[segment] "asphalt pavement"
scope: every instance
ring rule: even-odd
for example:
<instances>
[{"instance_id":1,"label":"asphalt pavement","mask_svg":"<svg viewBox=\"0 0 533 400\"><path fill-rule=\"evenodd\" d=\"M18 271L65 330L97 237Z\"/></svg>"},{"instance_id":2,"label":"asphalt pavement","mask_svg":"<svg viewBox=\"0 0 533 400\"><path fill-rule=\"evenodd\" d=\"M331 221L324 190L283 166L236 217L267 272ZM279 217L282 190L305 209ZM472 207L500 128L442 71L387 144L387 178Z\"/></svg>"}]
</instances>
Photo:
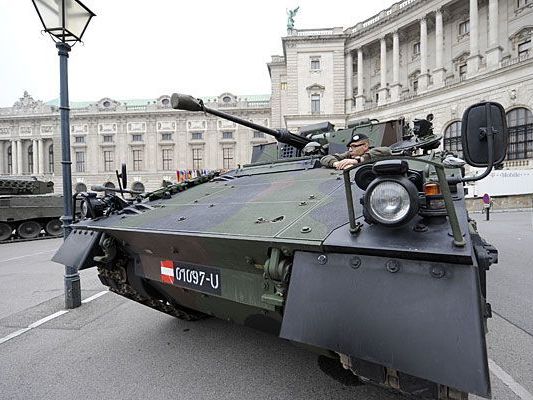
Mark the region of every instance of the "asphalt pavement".
<instances>
[{"instance_id":1,"label":"asphalt pavement","mask_svg":"<svg viewBox=\"0 0 533 400\"><path fill-rule=\"evenodd\" d=\"M82 271L82 297L86 302L79 308L65 312L63 301L63 266L48 261L62 240L53 239L0 245L0 399L139 399L143 398L176 399L403 399L400 395L372 386L344 386L324 374L318 369L315 355L276 337L213 318L196 322L182 321L127 300L107 291L99 282L94 270ZM495 400L533 400L533 275L531 271L533 256L533 212L491 213L491 221L484 221L484 215L473 214L482 235L500 251L499 263L492 266L488 278L488 296L493 308L494 316L489 322L488 342L493 396Z\"/></svg>"}]
</instances>

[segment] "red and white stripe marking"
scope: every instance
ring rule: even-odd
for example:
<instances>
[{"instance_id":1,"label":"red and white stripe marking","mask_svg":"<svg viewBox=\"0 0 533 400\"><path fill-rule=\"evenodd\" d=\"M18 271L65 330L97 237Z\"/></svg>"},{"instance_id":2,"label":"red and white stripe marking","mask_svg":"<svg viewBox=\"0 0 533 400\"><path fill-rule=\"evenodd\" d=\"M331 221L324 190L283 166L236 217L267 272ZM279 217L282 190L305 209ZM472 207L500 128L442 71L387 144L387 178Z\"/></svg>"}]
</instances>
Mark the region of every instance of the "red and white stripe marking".
<instances>
[{"instance_id":1,"label":"red and white stripe marking","mask_svg":"<svg viewBox=\"0 0 533 400\"><path fill-rule=\"evenodd\" d=\"M172 284L174 283L174 265L173 261L169 260L164 260L160 262L161 270L161 280L163 283Z\"/></svg>"}]
</instances>

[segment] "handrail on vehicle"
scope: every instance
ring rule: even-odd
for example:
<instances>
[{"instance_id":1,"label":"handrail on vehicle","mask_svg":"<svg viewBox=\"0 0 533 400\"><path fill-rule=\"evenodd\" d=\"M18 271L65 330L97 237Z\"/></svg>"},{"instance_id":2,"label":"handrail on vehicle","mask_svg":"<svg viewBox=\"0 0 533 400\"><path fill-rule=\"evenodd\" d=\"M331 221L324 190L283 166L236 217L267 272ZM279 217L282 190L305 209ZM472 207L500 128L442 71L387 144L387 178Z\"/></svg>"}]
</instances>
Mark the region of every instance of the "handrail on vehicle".
<instances>
[{"instance_id":1,"label":"handrail on vehicle","mask_svg":"<svg viewBox=\"0 0 533 400\"><path fill-rule=\"evenodd\" d=\"M415 157L405 156L381 157L379 161L396 159L417 161L431 165L435 168L441 190L444 200L450 226L452 231L453 239L453 244L457 247L464 247L466 242L461 231L453 201L444 169L444 166L440 163ZM353 204L353 196L350 178L350 172L355 169L361 166L373 163L375 161L369 161L355 165L343 170L343 175L350 227L350 233L354 234L359 233L361 229L361 225L356 223L355 210Z\"/></svg>"}]
</instances>

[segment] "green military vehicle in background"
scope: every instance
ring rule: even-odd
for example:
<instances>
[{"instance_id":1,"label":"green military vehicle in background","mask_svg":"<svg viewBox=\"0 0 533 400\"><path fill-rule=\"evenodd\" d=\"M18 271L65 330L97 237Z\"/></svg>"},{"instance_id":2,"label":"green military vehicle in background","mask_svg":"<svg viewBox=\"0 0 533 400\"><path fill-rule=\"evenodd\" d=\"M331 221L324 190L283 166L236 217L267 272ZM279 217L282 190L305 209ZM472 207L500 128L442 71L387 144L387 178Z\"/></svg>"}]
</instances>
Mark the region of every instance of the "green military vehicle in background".
<instances>
[{"instance_id":1,"label":"green military vehicle in background","mask_svg":"<svg viewBox=\"0 0 533 400\"><path fill-rule=\"evenodd\" d=\"M328 374L343 380L347 372L356 379L391 388L421 399L466 399L469 392L489 398L491 393L485 336L491 310L486 291L486 272L497 259L497 251L482 239L466 210L464 183L484 178L505 156L507 141L505 115L500 104L487 102L474 105L465 112L462 123L462 144L467 164L487 169L477 177L463 176L464 161L437 149L441 139L433 133L431 116L413 121L412 128L404 121L359 121L337 131L329 122L302 128L298 134L267 128L205 106L202 100L174 93L171 100L174 109L209 113L272 135L279 142L254 149L253 162L221 175L213 173L128 199L126 172L112 194L82 193L81 218L52 260L80 269L97 267L101 282L119 295L182 319L195 320L212 316L259 329L302 345L320 355L319 364ZM324 155L346 150L346 146L358 133L365 133L375 146L390 146L394 156L372 160L340 171L322 167L320 160ZM93 188L103 193L105 188Z\"/></svg>"},{"instance_id":2,"label":"green military vehicle in background","mask_svg":"<svg viewBox=\"0 0 533 400\"><path fill-rule=\"evenodd\" d=\"M0 242L9 242L19 240L29 240L44 237L60 237L63 233L60 217L63 213L63 196L53 194L54 184L50 181L41 181L34 177L0 177Z\"/></svg>"}]
</instances>

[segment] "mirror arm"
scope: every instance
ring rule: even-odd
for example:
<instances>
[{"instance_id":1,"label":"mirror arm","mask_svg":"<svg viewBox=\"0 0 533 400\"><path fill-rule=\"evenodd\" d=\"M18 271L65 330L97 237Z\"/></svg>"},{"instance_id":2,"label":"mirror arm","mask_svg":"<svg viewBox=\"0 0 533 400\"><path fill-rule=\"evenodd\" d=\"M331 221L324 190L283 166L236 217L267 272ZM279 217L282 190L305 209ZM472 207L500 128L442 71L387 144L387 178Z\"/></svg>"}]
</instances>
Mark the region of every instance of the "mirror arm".
<instances>
[{"instance_id":1,"label":"mirror arm","mask_svg":"<svg viewBox=\"0 0 533 400\"><path fill-rule=\"evenodd\" d=\"M447 178L448 185L454 185L458 183L463 183L477 181L482 179L489 175L493 168L493 139L493 134L491 134L487 136L488 138L488 154L489 164L484 172L480 175L464 177L465 178L459 177L451 177Z\"/></svg>"}]
</instances>

